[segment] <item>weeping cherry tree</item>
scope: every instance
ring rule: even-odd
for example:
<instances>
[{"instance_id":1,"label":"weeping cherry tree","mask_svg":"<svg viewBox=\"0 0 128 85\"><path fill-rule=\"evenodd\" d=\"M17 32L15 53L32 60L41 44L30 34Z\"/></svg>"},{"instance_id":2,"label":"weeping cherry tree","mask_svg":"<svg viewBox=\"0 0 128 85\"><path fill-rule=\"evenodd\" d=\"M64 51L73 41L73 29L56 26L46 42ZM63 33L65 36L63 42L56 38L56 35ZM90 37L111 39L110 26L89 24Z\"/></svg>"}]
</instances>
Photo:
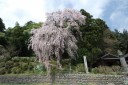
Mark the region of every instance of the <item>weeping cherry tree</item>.
<instances>
[{"instance_id":1,"label":"weeping cherry tree","mask_svg":"<svg viewBox=\"0 0 128 85\"><path fill-rule=\"evenodd\" d=\"M77 43L77 39L75 37L72 32L72 30L76 30L79 35L81 35L80 31L79 30L79 26L84 25L86 17L82 15L79 11L71 9L66 9L63 11L58 11L50 13L47 13L47 18L42 27L38 29L33 29L31 32L32 36L30 38L30 42L29 46L32 48L36 55L39 59L39 62L44 64L48 72L51 72L51 68L52 64L49 62L54 58L56 58L57 62L57 68L61 69L62 67L61 63L62 55L64 52L66 50L68 54L71 58L75 58L76 53L77 55L77 50L78 48L76 44Z\"/></svg>"}]
</instances>

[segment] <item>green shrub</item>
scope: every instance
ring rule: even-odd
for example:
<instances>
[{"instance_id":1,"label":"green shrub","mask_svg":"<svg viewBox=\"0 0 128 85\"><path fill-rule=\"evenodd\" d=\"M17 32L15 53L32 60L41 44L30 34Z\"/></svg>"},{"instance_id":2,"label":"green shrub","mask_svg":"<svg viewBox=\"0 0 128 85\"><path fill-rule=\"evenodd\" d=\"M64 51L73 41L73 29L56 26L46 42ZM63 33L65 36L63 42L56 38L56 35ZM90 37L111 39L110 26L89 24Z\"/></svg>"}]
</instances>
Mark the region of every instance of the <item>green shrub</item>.
<instances>
[{"instance_id":1,"label":"green shrub","mask_svg":"<svg viewBox=\"0 0 128 85\"><path fill-rule=\"evenodd\" d=\"M20 62L20 64L22 71L24 71L28 70L28 63L22 62Z\"/></svg>"},{"instance_id":2,"label":"green shrub","mask_svg":"<svg viewBox=\"0 0 128 85\"><path fill-rule=\"evenodd\" d=\"M70 69L69 65L64 65L63 67L63 71L69 71Z\"/></svg>"},{"instance_id":3,"label":"green shrub","mask_svg":"<svg viewBox=\"0 0 128 85\"><path fill-rule=\"evenodd\" d=\"M98 66L100 67L96 67L91 70L91 72L97 74L95 73L108 74L115 74L116 72L116 74L121 72L121 67L119 66L111 66L113 67L105 66Z\"/></svg>"},{"instance_id":4,"label":"green shrub","mask_svg":"<svg viewBox=\"0 0 128 85\"><path fill-rule=\"evenodd\" d=\"M98 67L96 67L92 69L91 72L95 74L99 73Z\"/></svg>"},{"instance_id":5,"label":"green shrub","mask_svg":"<svg viewBox=\"0 0 128 85\"><path fill-rule=\"evenodd\" d=\"M34 71L34 73L45 73L46 71L46 70L45 66L39 63L36 63L36 64L33 69Z\"/></svg>"},{"instance_id":6,"label":"green shrub","mask_svg":"<svg viewBox=\"0 0 128 85\"><path fill-rule=\"evenodd\" d=\"M95 68L94 69L93 67L92 72L95 73L108 74L112 73L113 71L111 67L107 66L100 66Z\"/></svg>"},{"instance_id":7,"label":"green shrub","mask_svg":"<svg viewBox=\"0 0 128 85\"><path fill-rule=\"evenodd\" d=\"M28 70L33 70L34 68L34 67L33 63L29 63L28 66Z\"/></svg>"},{"instance_id":8,"label":"green shrub","mask_svg":"<svg viewBox=\"0 0 128 85\"><path fill-rule=\"evenodd\" d=\"M6 70L4 67L2 68L0 68L0 75L3 74L7 73L5 72Z\"/></svg>"},{"instance_id":9,"label":"green shrub","mask_svg":"<svg viewBox=\"0 0 128 85\"><path fill-rule=\"evenodd\" d=\"M14 62L12 61L7 61L5 64L5 68L8 69L9 69L13 66Z\"/></svg>"},{"instance_id":10,"label":"green shrub","mask_svg":"<svg viewBox=\"0 0 128 85\"><path fill-rule=\"evenodd\" d=\"M33 62L37 59L34 57L14 57L13 56L12 61L17 62Z\"/></svg>"},{"instance_id":11,"label":"green shrub","mask_svg":"<svg viewBox=\"0 0 128 85\"><path fill-rule=\"evenodd\" d=\"M2 55L0 55L0 62L5 62L11 60L11 57Z\"/></svg>"},{"instance_id":12,"label":"green shrub","mask_svg":"<svg viewBox=\"0 0 128 85\"><path fill-rule=\"evenodd\" d=\"M34 70L34 66L35 67L37 63L36 62L32 62L30 61L34 61L35 57L13 57L12 60L13 61L15 62L13 67L19 67L20 65L22 72L26 72L32 70L30 71Z\"/></svg>"},{"instance_id":13,"label":"green shrub","mask_svg":"<svg viewBox=\"0 0 128 85\"><path fill-rule=\"evenodd\" d=\"M5 62L6 61L6 57L1 55L0 56L0 62Z\"/></svg>"},{"instance_id":14,"label":"green shrub","mask_svg":"<svg viewBox=\"0 0 128 85\"><path fill-rule=\"evenodd\" d=\"M79 63L81 64L77 64L77 66L75 68L76 72L85 72L85 68L83 63Z\"/></svg>"},{"instance_id":15,"label":"green shrub","mask_svg":"<svg viewBox=\"0 0 128 85\"><path fill-rule=\"evenodd\" d=\"M30 57L29 60L31 62L35 62L36 61L36 57Z\"/></svg>"},{"instance_id":16,"label":"green shrub","mask_svg":"<svg viewBox=\"0 0 128 85\"><path fill-rule=\"evenodd\" d=\"M9 74L7 73L11 73L11 69L13 66L14 62L12 61L7 61L5 64L6 73Z\"/></svg>"},{"instance_id":17,"label":"green shrub","mask_svg":"<svg viewBox=\"0 0 128 85\"><path fill-rule=\"evenodd\" d=\"M14 62L13 67L17 67L20 66L19 62Z\"/></svg>"},{"instance_id":18,"label":"green shrub","mask_svg":"<svg viewBox=\"0 0 128 85\"><path fill-rule=\"evenodd\" d=\"M11 70L11 72L15 74L19 74L22 73L22 69L18 67L13 67Z\"/></svg>"},{"instance_id":19,"label":"green shrub","mask_svg":"<svg viewBox=\"0 0 128 85\"><path fill-rule=\"evenodd\" d=\"M114 72L120 72L121 71L121 67L119 66L112 66L113 73Z\"/></svg>"},{"instance_id":20,"label":"green shrub","mask_svg":"<svg viewBox=\"0 0 128 85\"><path fill-rule=\"evenodd\" d=\"M20 61L18 57L14 57L13 56L12 61L17 62L19 62Z\"/></svg>"},{"instance_id":21,"label":"green shrub","mask_svg":"<svg viewBox=\"0 0 128 85\"><path fill-rule=\"evenodd\" d=\"M4 67L5 66L5 62L0 62L0 68Z\"/></svg>"}]
</instances>

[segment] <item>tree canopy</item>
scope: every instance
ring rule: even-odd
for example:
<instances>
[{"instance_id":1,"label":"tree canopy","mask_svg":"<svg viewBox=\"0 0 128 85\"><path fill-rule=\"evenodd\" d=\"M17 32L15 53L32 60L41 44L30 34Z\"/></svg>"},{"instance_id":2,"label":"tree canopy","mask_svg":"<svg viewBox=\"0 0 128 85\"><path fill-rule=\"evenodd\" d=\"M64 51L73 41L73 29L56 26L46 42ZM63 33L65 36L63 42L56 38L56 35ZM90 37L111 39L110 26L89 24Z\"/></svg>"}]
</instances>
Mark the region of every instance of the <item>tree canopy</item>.
<instances>
[{"instance_id":1,"label":"tree canopy","mask_svg":"<svg viewBox=\"0 0 128 85\"><path fill-rule=\"evenodd\" d=\"M5 26L2 19L0 17L0 32L4 32L5 28Z\"/></svg>"},{"instance_id":2,"label":"tree canopy","mask_svg":"<svg viewBox=\"0 0 128 85\"><path fill-rule=\"evenodd\" d=\"M37 56L38 56L40 61L44 63L47 68L48 71L50 69L48 69L50 65L49 61L54 57L58 58L57 59L57 64L61 69L61 65L60 61L63 53L64 53L65 49L69 55L70 56L73 58L77 52L78 47L77 47L76 43L77 41L74 35L73 35L71 30L75 30L79 33L80 33L79 28L79 26L85 24L85 19L86 17L82 15L79 11L68 9L63 10L65 11L59 11L47 14L47 19L43 26L42 27L38 29L34 29L31 31L32 35L30 39L30 45L34 51Z\"/></svg>"}]
</instances>

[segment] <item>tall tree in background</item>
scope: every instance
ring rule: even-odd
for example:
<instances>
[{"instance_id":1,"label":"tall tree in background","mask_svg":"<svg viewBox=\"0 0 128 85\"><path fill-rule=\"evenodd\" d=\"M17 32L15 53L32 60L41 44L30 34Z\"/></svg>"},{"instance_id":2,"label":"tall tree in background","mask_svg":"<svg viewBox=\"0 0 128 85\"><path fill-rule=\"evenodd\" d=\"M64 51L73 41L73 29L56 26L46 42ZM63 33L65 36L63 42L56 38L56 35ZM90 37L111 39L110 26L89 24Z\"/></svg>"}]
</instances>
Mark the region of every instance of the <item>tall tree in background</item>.
<instances>
[{"instance_id":1,"label":"tall tree in background","mask_svg":"<svg viewBox=\"0 0 128 85\"><path fill-rule=\"evenodd\" d=\"M79 45L78 45L79 47L78 52L80 56L79 55L80 62L83 61L83 56L86 55L89 63L89 66L93 66L91 65L94 64L97 59L103 54L103 35L105 30L109 28L108 27L104 21L98 18L96 19L94 19L92 15L91 15L87 12L85 10L81 9L80 12L81 10L82 15L87 16L86 20L86 24L85 26L81 26L81 27L80 31L82 32L82 36L83 40L81 41L79 41Z\"/></svg>"},{"instance_id":2,"label":"tall tree in background","mask_svg":"<svg viewBox=\"0 0 128 85\"><path fill-rule=\"evenodd\" d=\"M28 49L29 39L31 35L30 33L31 29L34 29L32 28L36 29L41 27L43 23L42 22L38 22L38 23L32 21L28 21L22 28L23 28L23 34L24 40L24 44L23 48L24 48L22 51L22 55L27 56L32 56L33 54L33 53L32 49ZM25 54L24 55L24 53L25 53Z\"/></svg>"},{"instance_id":3,"label":"tall tree in background","mask_svg":"<svg viewBox=\"0 0 128 85\"><path fill-rule=\"evenodd\" d=\"M5 28L5 26L2 19L0 17L0 32L4 32Z\"/></svg>"},{"instance_id":4,"label":"tall tree in background","mask_svg":"<svg viewBox=\"0 0 128 85\"><path fill-rule=\"evenodd\" d=\"M7 45L7 41L5 37L5 33L1 32L0 33L0 45L3 45L5 47Z\"/></svg>"},{"instance_id":5,"label":"tall tree in background","mask_svg":"<svg viewBox=\"0 0 128 85\"><path fill-rule=\"evenodd\" d=\"M37 23L30 21L28 22L23 26L20 26L18 22L16 22L15 26L13 28L9 28L7 29L5 35L6 33L6 37L8 41L8 48L10 49L8 49L12 55L13 56L32 56L32 51L30 50L28 50L28 40L30 36L30 33L29 33L32 28L39 28L42 24L41 23Z\"/></svg>"},{"instance_id":6,"label":"tall tree in background","mask_svg":"<svg viewBox=\"0 0 128 85\"><path fill-rule=\"evenodd\" d=\"M32 35L30 39L30 45L35 53L39 58L39 61L45 65L47 69L48 73L52 70L50 70L51 68L50 61L54 58L58 59L57 60L57 67L60 68L61 68L61 63L62 55L64 52L65 51L73 58L75 58L75 55L77 52L78 47L77 47L76 43L77 41L74 35L73 35L71 30L76 30L79 35L80 35L79 29L79 25L81 25L85 24L85 16L82 15L79 11L66 9L63 11L59 11L47 14L47 19L43 26L40 28L39 29L35 29L31 31Z\"/></svg>"},{"instance_id":7,"label":"tall tree in background","mask_svg":"<svg viewBox=\"0 0 128 85\"><path fill-rule=\"evenodd\" d=\"M116 37L113 32L109 29L107 29L104 31L103 38L103 49L104 47L103 51L104 49L104 54L110 53L111 54L115 54L116 55L117 54L117 50L116 47L117 49L116 45L118 44L118 41Z\"/></svg>"},{"instance_id":8,"label":"tall tree in background","mask_svg":"<svg viewBox=\"0 0 128 85\"><path fill-rule=\"evenodd\" d=\"M5 46L7 43L6 44L5 33L5 26L2 19L0 17L0 45L3 45L5 48Z\"/></svg>"},{"instance_id":9,"label":"tall tree in background","mask_svg":"<svg viewBox=\"0 0 128 85\"><path fill-rule=\"evenodd\" d=\"M124 29L122 33L117 30L116 29L114 33L115 35L115 36L118 41L118 43L116 45L117 49L116 47L117 51L119 49L120 50L125 54L127 54L128 52L128 31Z\"/></svg>"},{"instance_id":10,"label":"tall tree in background","mask_svg":"<svg viewBox=\"0 0 128 85\"><path fill-rule=\"evenodd\" d=\"M17 21L14 27L15 28L8 28L6 31L6 37L8 41L8 47L11 52L12 56L16 55L14 56L20 56L23 44L23 36L22 32L23 34L23 29L22 28L19 24Z\"/></svg>"}]
</instances>

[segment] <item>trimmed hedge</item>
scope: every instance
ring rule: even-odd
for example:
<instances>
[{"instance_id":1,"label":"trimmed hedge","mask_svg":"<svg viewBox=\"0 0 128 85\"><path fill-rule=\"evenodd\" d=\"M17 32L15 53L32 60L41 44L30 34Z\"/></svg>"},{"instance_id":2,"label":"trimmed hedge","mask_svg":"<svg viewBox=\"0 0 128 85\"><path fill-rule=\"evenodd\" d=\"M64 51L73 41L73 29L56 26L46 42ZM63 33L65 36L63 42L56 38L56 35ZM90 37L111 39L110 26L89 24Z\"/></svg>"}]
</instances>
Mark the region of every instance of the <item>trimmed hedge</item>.
<instances>
[{"instance_id":1,"label":"trimmed hedge","mask_svg":"<svg viewBox=\"0 0 128 85\"><path fill-rule=\"evenodd\" d=\"M5 57L0 57L1 61L0 59L0 74L10 74L11 73L15 74L26 73L27 72L28 73L33 72L34 73L36 69L34 68L40 63L36 62L36 58L34 57L15 57L11 58Z\"/></svg>"},{"instance_id":2,"label":"trimmed hedge","mask_svg":"<svg viewBox=\"0 0 128 85\"><path fill-rule=\"evenodd\" d=\"M108 66L98 66L100 67L96 67L92 69L92 73L96 73L97 75L97 73L104 74L112 74L117 73L115 74L120 73L121 73L121 67L119 66L110 66L112 67Z\"/></svg>"}]
</instances>

